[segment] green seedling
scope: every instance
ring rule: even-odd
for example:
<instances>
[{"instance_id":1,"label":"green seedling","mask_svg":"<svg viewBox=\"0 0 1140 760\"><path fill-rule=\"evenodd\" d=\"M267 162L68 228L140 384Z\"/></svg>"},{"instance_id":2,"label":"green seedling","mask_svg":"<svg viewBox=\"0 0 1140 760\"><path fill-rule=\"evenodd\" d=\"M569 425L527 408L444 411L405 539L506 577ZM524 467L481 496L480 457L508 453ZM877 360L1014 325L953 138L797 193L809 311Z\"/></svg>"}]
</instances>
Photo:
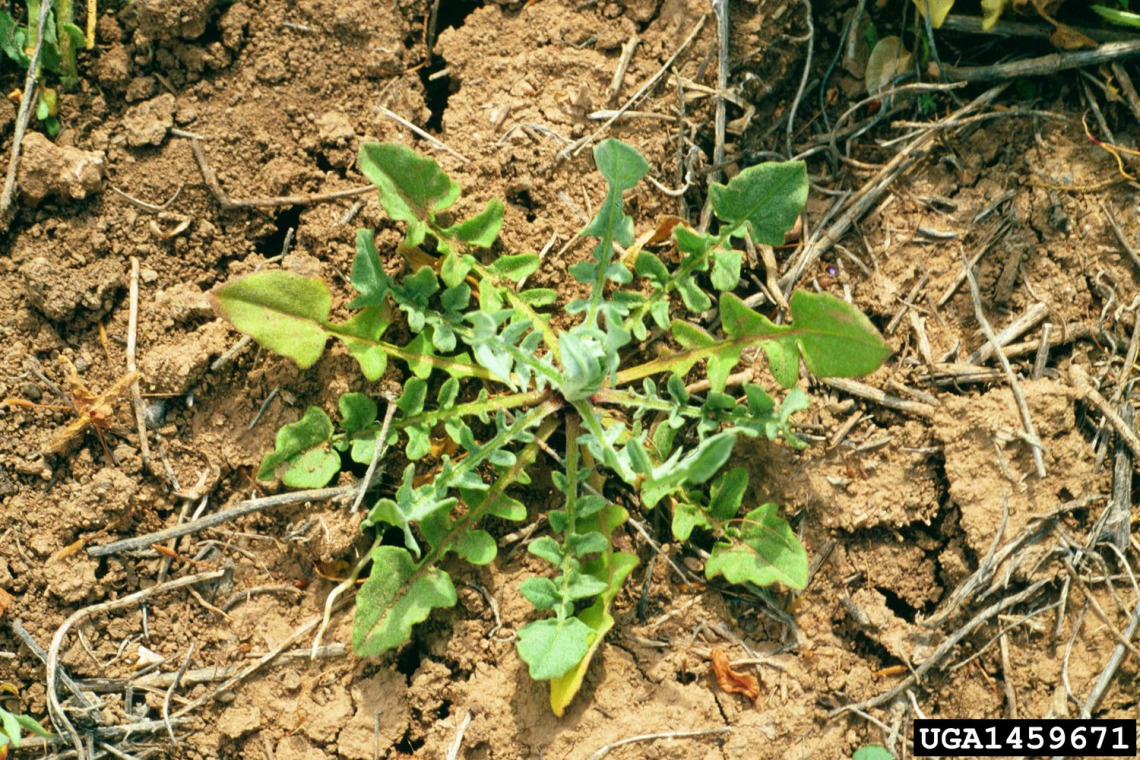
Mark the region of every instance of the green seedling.
<instances>
[{"instance_id":1,"label":"green seedling","mask_svg":"<svg viewBox=\"0 0 1140 760\"><path fill-rule=\"evenodd\" d=\"M1101 5L1094 5L1090 6L1091 10L1107 20L1118 25L1140 28L1140 14L1128 10L1128 3L1122 1L1119 8Z\"/></svg>"},{"instance_id":2,"label":"green seedling","mask_svg":"<svg viewBox=\"0 0 1140 760\"><path fill-rule=\"evenodd\" d=\"M12 713L0 706L0 760L7 758L10 749L20 749L24 731L47 739L52 736L39 722L27 715Z\"/></svg>"},{"instance_id":3,"label":"green seedling","mask_svg":"<svg viewBox=\"0 0 1140 760\"><path fill-rule=\"evenodd\" d=\"M861 748L853 753L852 760L894 760L893 754L884 747L877 745L869 745Z\"/></svg>"},{"instance_id":4,"label":"green seedling","mask_svg":"<svg viewBox=\"0 0 1140 760\"><path fill-rule=\"evenodd\" d=\"M72 0L57 0L54 9L48 11L44 30L40 56L35 74L37 82L36 116L49 136L55 137L62 128L58 119L58 93L55 87L48 86L47 73L58 79L64 89L71 90L79 83L75 51L81 47L91 47L88 37L74 22L74 9ZM38 22L41 6L41 0L27 0L25 22L19 22L8 7L0 8L0 51L25 71L29 68L33 54L38 42ZM87 9L93 15L94 3Z\"/></svg>"},{"instance_id":5,"label":"green seedling","mask_svg":"<svg viewBox=\"0 0 1140 760\"><path fill-rule=\"evenodd\" d=\"M492 254L505 208L496 200L465 222L444 221L461 190L434 162L396 144L365 144L360 151L360 170L377 186L384 211L408 230L400 249L411 265L402 279L386 275L371 230L358 230L346 321L332 320L333 294L321 280L281 271L250 274L222 286L211 294L217 313L265 347L310 368L333 337L357 362L365 379L378 380L396 359L406 380L384 440L376 400L358 391L340 396L336 420L316 406L278 432L275 450L262 461L258 477L301 489L325 486L348 462L371 463L388 446L401 445L407 461L394 494L374 503L362 525L374 534L371 572L357 595L353 645L360 656L380 655L409 641L413 625L457 601L454 583L440 562L451 552L478 566L494 561L497 548L486 518L521 522L529 510L517 497L538 468L551 469L558 504L546 514L551 531L530 543L529 552L549 564L548 572L525 580L519 588L538 616L518 631L517 650L535 680L551 681L551 708L560 716L579 689L589 664L614 622L611 607L638 558L614 546L630 507L668 509L678 541L698 535L711 550L705 574L730 581L803 588L809 571L806 551L774 505L746 506L748 475L741 467L723 471L739 438L783 439L798 447L789 418L810 402L796 386L803 364L815 377L864 375L879 367L890 351L864 314L830 295L796 292L790 299L790 324L777 324L736 297L743 254L732 243L741 238L778 246L801 213L809 187L802 162L761 164L709 189L719 231L706 235L680 224L671 231L680 261L671 267L651 251L634 249L634 221L624 211L623 194L636 186L650 166L634 148L612 139L596 146L594 159L610 190L582 234L597 241L590 258L569 268L570 277L587 286L586 295L563 306L570 319L555 321L545 309L558 299L549 289L519 287L541 265L537 254ZM730 389L728 377L750 347L763 349L775 379L790 392L779 403L755 383ZM402 346L385 336L399 320L414 337ZM685 386L694 376L707 379L708 392L695 394ZM395 528L403 545L383 545L379 537ZM557 431L564 433L561 454L549 448ZM709 329L699 316L718 316L719 329ZM664 337L669 345L654 355L650 344Z\"/></svg>"}]
</instances>

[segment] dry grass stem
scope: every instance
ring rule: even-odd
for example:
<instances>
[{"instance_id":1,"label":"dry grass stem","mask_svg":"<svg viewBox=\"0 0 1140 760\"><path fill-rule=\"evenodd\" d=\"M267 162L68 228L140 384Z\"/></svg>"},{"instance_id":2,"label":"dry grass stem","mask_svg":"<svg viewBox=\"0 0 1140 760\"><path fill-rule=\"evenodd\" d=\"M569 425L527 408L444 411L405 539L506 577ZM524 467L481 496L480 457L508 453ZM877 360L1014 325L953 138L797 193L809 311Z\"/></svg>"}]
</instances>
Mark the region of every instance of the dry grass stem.
<instances>
[{"instance_id":1,"label":"dry grass stem","mask_svg":"<svg viewBox=\"0 0 1140 760\"><path fill-rule=\"evenodd\" d=\"M197 162L205 184L221 207L226 210L254 208L269 208L285 206L303 206L353 197L375 191L375 186L371 184L353 189L324 193L262 198L232 199L221 187L213 170L205 158L200 139L190 138L192 152Z\"/></svg>"},{"instance_id":2,"label":"dry grass stem","mask_svg":"<svg viewBox=\"0 0 1140 760\"><path fill-rule=\"evenodd\" d=\"M1043 479L1046 475L1043 454L1043 447L1038 436L1027 404L1021 391L1020 384L984 313L977 284L970 266L962 252L964 270L974 304L975 315L984 334L991 345L1005 373L1016 403L1027 438L1028 442L1032 449L1033 458L1038 475Z\"/></svg>"}]
</instances>

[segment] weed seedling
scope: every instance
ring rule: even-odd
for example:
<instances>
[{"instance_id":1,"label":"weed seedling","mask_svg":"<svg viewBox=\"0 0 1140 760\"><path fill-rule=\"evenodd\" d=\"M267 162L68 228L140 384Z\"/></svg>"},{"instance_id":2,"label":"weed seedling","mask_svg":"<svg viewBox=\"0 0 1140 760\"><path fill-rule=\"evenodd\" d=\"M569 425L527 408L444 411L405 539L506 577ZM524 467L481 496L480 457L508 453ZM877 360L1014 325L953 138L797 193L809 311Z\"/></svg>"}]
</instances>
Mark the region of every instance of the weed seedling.
<instances>
[{"instance_id":1,"label":"weed seedling","mask_svg":"<svg viewBox=\"0 0 1140 760\"><path fill-rule=\"evenodd\" d=\"M114 402L128 391L131 385L138 377L138 372L129 372L119 378L109 387L101 393L94 393L83 383L74 364L61 354L60 361L66 374L71 406L45 405L18 398L4 398L0 405L33 409L66 410L75 412L75 418L54 433L42 449L43 454L57 454L68 450L72 444L89 426L96 434L110 463L114 461L102 432L109 429L114 419Z\"/></svg>"},{"instance_id":2,"label":"weed seedling","mask_svg":"<svg viewBox=\"0 0 1140 760\"><path fill-rule=\"evenodd\" d=\"M72 89L79 83L75 51L81 47L93 47L95 3L90 1L88 8L88 29L86 34L74 22L73 0L57 0L54 9L48 11L41 42L38 38L38 31L41 0L26 0L26 20L22 23L13 15L10 4L0 8L0 51L25 71L29 68L36 45L41 44L41 53L35 74L37 82L36 116L44 126L45 131L51 138L57 136L61 128L57 115L58 107L58 91L53 87L47 86L45 72L57 76L64 89Z\"/></svg>"},{"instance_id":3,"label":"weed seedling","mask_svg":"<svg viewBox=\"0 0 1140 760\"><path fill-rule=\"evenodd\" d=\"M27 715L12 713L0 706L0 760L5 760L8 756L10 749L20 749L24 732L34 734L43 738L48 738L52 736L39 722ZM0 689L4 691L15 691L14 687L4 684Z\"/></svg>"},{"instance_id":4,"label":"weed seedling","mask_svg":"<svg viewBox=\"0 0 1140 760\"><path fill-rule=\"evenodd\" d=\"M360 170L377 186L384 211L408 230L400 248L410 265L402 279L386 275L371 230L358 230L347 321L331 320L332 293L321 280L281 271L253 273L213 291L216 312L259 343L307 368L319 359L330 336L341 342L369 382L381 378L393 358L405 367L403 390L385 440L380 440L377 402L362 392L340 396L337 422L315 405L277 433L276 448L262 460L258 477L298 488L320 488L349 461L368 465L385 447L401 444L407 461L394 495L375 502L362 524L377 536L369 553L372 569L357 598L353 645L361 656L378 655L408 642L414 625L456 602L455 585L441 562L450 552L478 566L492 562L498 549L484 518L524 521L529 509L517 498L537 467L551 468L559 504L546 515L551 531L529 544L529 552L548 563L548 572L522 581L520 591L536 610L536 618L518 630L517 649L534 679L551 681L551 708L560 716L578 691L591 659L614 622L610 609L638 558L615 547L615 537L629 513L604 495L621 489L624 503L668 510L677 541L696 535L711 549L705 574L730 581L803 588L808 578L807 553L774 504L746 505L748 470L726 467L739 438L783 439L798 447L789 416L809 405L807 394L795 387L803 364L816 377L863 375L877 369L890 352L865 315L831 295L797 292L790 297L789 324L776 324L735 295L743 259L735 238L778 246L801 213L809 189L805 166L798 162L755 165L709 191L719 230L708 235L678 223L671 232L680 262L671 267L655 254L635 248L634 221L624 211L623 194L640 182L650 166L635 149L614 139L597 145L594 160L610 189L582 234L597 241L590 259L570 266L569 275L587 286L587 295L561 307L574 324L559 328L546 309L558 299L552 290L517 286L541 265L536 254L491 255L505 208L495 199L471 219L448 225L440 217L459 198L460 188L432 161L394 144L365 144L360 153ZM789 391L779 403L753 382L732 389L727 380L747 349L762 348L774 378ZM397 319L415 336L403 346L385 337ZM698 396L685 385L699 365L709 390ZM380 542L394 528L403 537L398 546ZM669 345L654 353L650 344L663 335ZM565 451L545 454L555 440Z\"/></svg>"}]
</instances>

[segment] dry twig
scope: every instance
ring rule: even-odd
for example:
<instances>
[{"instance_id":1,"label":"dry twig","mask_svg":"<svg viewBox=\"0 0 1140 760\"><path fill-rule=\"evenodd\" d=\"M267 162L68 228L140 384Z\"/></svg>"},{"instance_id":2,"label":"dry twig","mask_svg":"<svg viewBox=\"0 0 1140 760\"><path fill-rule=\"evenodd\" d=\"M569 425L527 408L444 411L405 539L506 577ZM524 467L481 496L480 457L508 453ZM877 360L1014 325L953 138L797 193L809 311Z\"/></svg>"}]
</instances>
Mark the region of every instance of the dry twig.
<instances>
[{"instance_id":1,"label":"dry twig","mask_svg":"<svg viewBox=\"0 0 1140 760\"><path fill-rule=\"evenodd\" d=\"M1092 386L1090 378L1084 370L1075 364L1071 364L1069 371L1069 378L1080 397L1089 402L1103 415L1123 442L1132 452L1135 461L1140 462L1140 438L1133 429L1120 417L1101 393Z\"/></svg>"},{"instance_id":2,"label":"dry twig","mask_svg":"<svg viewBox=\"0 0 1140 760\"><path fill-rule=\"evenodd\" d=\"M1035 466L1039 477L1045 478L1046 474L1042 452L1044 448L1036 432L1034 424L1018 380L989 323L985 316L981 301L978 287L969 263L962 251L962 260L974 305L975 315L983 332L990 343L1006 375L1012 392L1030 445L1032 449Z\"/></svg>"},{"instance_id":3,"label":"dry twig","mask_svg":"<svg viewBox=\"0 0 1140 760\"><path fill-rule=\"evenodd\" d=\"M1094 49L1058 52L1034 58L987 66L965 67L951 66L943 64L940 68L940 75L946 81L968 81L972 83L1011 80L1027 77L1054 75L1061 71L1104 64L1140 54L1140 40L1132 39L1124 41L1105 43Z\"/></svg>"},{"instance_id":4,"label":"dry twig","mask_svg":"<svg viewBox=\"0 0 1140 760\"><path fill-rule=\"evenodd\" d=\"M652 90L660 79L670 68L683 51L690 45L703 28L707 20L707 14L701 17L690 34L664 63L661 68L638 89L614 115L590 134L572 143L556 155L558 161L574 156L585 146L591 143L604 132L624 113L635 105Z\"/></svg>"},{"instance_id":5,"label":"dry twig","mask_svg":"<svg viewBox=\"0 0 1140 760\"><path fill-rule=\"evenodd\" d=\"M193 154L197 162L205 184L221 207L226 210L254 208L269 208L285 206L303 206L353 197L375 190L374 184L351 189L324 193L262 198L232 199L221 187L213 170L207 162L199 140L191 137L190 141Z\"/></svg>"},{"instance_id":6,"label":"dry twig","mask_svg":"<svg viewBox=\"0 0 1140 760\"><path fill-rule=\"evenodd\" d=\"M470 160L430 134L385 107L377 104L376 109L383 115L408 129L418 136L425 140L435 148L446 152L464 163L469 163Z\"/></svg>"},{"instance_id":7,"label":"dry twig","mask_svg":"<svg viewBox=\"0 0 1140 760\"><path fill-rule=\"evenodd\" d=\"M8 217L14 198L22 147L22 140L33 111L32 104L36 99L37 73L40 69L39 64L43 46L45 26L53 5L52 0L44 0L40 6L37 21L36 43L29 60L23 91L12 140L8 170L0 199L0 230L6 230Z\"/></svg>"},{"instance_id":8,"label":"dry twig","mask_svg":"<svg viewBox=\"0 0 1140 760\"><path fill-rule=\"evenodd\" d=\"M180 578L136 592L115 600L85 607L72 614L55 633L48 653L46 690L49 713L56 728L68 736L79 760L85 760L87 756L83 741L62 707L56 687L60 670L60 652L64 640L69 630L82 620L96 614L108 612L132 606L154 595L168 592L192 585L222 578L228 571L218 570Z\"/></svg>"},{"instance_id":9,"label":"dry twig","mask_svg":"<svg viewBox=\"0 0 1140 760\"><path fill-rule=\"evenodd\" d=\"M588 760L599 760L612 750L632 743L662 739L673 739L723 734L732 731L731 727L725 726L717 728L692 731L675 731L644 734L626 738L603 746L589 756Z\"/></svg>"},{"instance_id":10,"label":"dry twig","mask_svg":"<svg viewBox=\"0 0 1140 760\"><path fill-rule=\"evenodd\" d=\"M843 706L830 711L829 718L852 710L866 710L889 702L918 683L925 674L955 648L961 641L978 627L1005 610L1030 598L1052 580L1044 579L1036 582L1019 593L1010 596L986 608L972 618L944 641L905 679L887 692L859 703Z\"/></svg>"},{"instance_id":11,"label":"dry twig","mask_svg":"<svg viewBox=\"0 0 1140 760\"><path fill-rule=\"evenodd\" d=\"M816 231L806 243L794 262L780 279L785 295L789 295L808 269L844 235L848 232L855 223L876 204L895 179L927 153L938 135L946 128L942 123L935 123L910 142L866 183L847 200L844 209L825 229ZM1007 86L1003 84L986 91L972 101L949 116L945 121L953 122L993 102Z\"/></svg>"},{"instance_id":12,"label":"dry twig","mask_svg":"<svg viewBox=\"0 0 1140 760\"><path fill-rule=\"evenodd\" d=\"M934 418L936 411L932 405L900 398L861 382L854 380L842 378L822 378L821 382L845 393L871 401L885 407L893 409L929 420Z\"/></svg>"},{"instance_id":13,"label":"dry twig","mask_svg":"<svg viewBox=\"0 0 1140 760\"><path fill-rule=\"evenodd\" d=\"M310 501L323 501L354 498L361 485L357 483L348 486L300 491L244 501L230 508L205 517L148 534L88 548L88 554L93 557L109 556L116 553L144 549L161 542L187 535L266 509L293 505Z\"/></svg>"},{"instance_id":14,"label":"dry twig","mask_svg":"<svg viewBox=\"0 0 1140 760\"><path fill-rule=\"evenodd\" d=\"M137 257L130 257L131 266L129 306L129 321L126 352L126 357L128 374L134 378L129 386L134 408L141 456L144 468L148 467L150 460L150 453L146 422L146 413L139 386L136 357L137 347L139 281L140 265Z\"/></svg>"}]
</instances>

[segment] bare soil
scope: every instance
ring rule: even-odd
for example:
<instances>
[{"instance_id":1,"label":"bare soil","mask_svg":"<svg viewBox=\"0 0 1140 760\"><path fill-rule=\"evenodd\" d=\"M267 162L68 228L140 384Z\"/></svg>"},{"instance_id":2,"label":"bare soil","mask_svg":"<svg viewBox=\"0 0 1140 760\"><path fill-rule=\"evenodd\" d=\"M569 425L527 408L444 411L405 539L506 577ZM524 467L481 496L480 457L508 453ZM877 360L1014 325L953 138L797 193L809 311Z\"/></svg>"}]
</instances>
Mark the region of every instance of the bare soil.
<instances>
[{"instance_id":1,"label":"bare soil","mask_svg":"<svg viewBox=\"0 0 1140 760\"><path fill-rule=\"evenodd\" d=\"M1111 399L1132 373L1123 359L1135 334L1140 271L1111 230L1109 214L1137 241L1137 189L1084 134L1082 91L1093 92L1120 144L1134 145L1139 129L1129 108L1072 72L1005 90L987 119L943 135L799 283L849 297L883 329L896 355L865 383L911 404L900 410L817 383L801 432L815 444L802 453L768 442L739 449L736 459L752 470L751 502L778 501L819 564L803 594L683 584L632 531L628 540L644 560L617 606L618 623L565 718L551 716L545 686L529 682L511 637L533 612L517 591L518 579L541 568L508 539L490 568L453 567L460 604L432 616L398 654L365 661L336 646L324 658L282 657L192 712L172 745L164 731L131 740L129 751L179 757L364 758L586 758L606 744L641 734L727 729L724 733L638 742L611 750L607 758L844 758L863 745L882 742L903 757L911 718L1077 716L1138 603L1121 558L1104 549L1100 566L1075 556L1106 509L1115 451L1101 415L1073 387L1068 368L1083 368ZM130 256L140 260L139 367L155 420L153 463L145 467L127 401L106 436L115 465L89 430L59 454L39 454L71 413L23 408L0 409L0 587L13 597L2 618L19 621L43 648L69 615L181 575L228 567L227 579L81 620L64 643L63 664L76 679L121 679L99 697L107 724L160 718L166 686L136 687L128 705L122 685L158 654L160 674L200 668L249 665L321 613L327 595L367 542L343 507L315 503L270 511L180 540L173 560L152 550L92 559L86 547L171 526L202 507L207 513L267 491L253 476L280 426L350 390L389 391L403 379L397 366L377 385L365 384L350 357L335 349L310 372L252 346L214 365L240 338L210 312L206 291L255 267L280 266L347 286L356 226L372 227L394 270L400 233L369 194L336 202L226 210L205 183L186 134L198 135L217 182L231 200L330 192L364 185L354 161L362 141L400 141L430 154L466 189L460 213L498 197L508 204L501 251L551 251L530 283L574 296L565 268L589 254L573 237L605 192L586 150L561 162L555 154L601 125L588 114L625 102L698 27L695 39L632 117L604 130L640 148L664 188L692 183L680 199L646 182L627 197L642 230L667 213L698 219L712 159L717 27L705 0L443 2L427 65L424 32L431 2L151 0L100 9L97 50L83 55L81 91L63 95L59 139L27 138L20 207L0 245L0 396L59 404L42 376L66 388L65 356L95 393L124 376ZM807 60L803 4L763 0L732 3L733 91L756 111L728 143L728 174L786 148L786 118ZM1045 477L1039 476L1010 385L994 358L972 379L960 370L984 341L966 285L940 300L980 249L979 285L994 330L1041 303L1055 340L1042 378L1031 379L1034 347L1010 354L1042 448ZM883 123L808 160L815 187L805 217L808 233L821 225L837 191L858 189L896 150L879 144L911 128ZM812 147L865 92L841 64L825 84L826 125L816 85L799 102L793 140L797 151ZM1042 590L970 632L910 691L864 715L833 710L888 692L975 614L1042 579ZM16 686L22 712L46 716L44 667L5 624L0 627L1 681ZM836 54L850 2L817 7L809 82L818 83ZM991 595L953 607L952 592L998 548L1035 534L997 573ZM1094 716L1138 718L1138 660L1126 655ZM719 691L710 673L709 648L721 648L761 680L757 702ZM1002 54L983 38L939 34L943 60ZM667 516L642 514L674 560L699 569L699 556L668 541ZM925 116L916 98L892 118L932 121L959 106L940 92ZM607 94L624 43L640 38L618 97ZM871 11L879 30L898 30L904 4L890 1ZM217 682L185 683L172 695L173 709L217 690ZM381 106L433 134L454 152L440 150L388 117ZM15 106L0 102L0 147L10 152ZM339 612L324 643L350 643L350 611ZM551 503L538 488L525 495L535 515ZM847 122L867 122L875 106L859 106ZM965 103L985 88L972 85L954 95ZM782 269L797 255L793 247L776 252ZM1088 74L1114 88L1107 68ZM3 70L6 92L23 76ZM1136 564L1135 536L1122 558Z\"/></svg>"}]
</instances>

